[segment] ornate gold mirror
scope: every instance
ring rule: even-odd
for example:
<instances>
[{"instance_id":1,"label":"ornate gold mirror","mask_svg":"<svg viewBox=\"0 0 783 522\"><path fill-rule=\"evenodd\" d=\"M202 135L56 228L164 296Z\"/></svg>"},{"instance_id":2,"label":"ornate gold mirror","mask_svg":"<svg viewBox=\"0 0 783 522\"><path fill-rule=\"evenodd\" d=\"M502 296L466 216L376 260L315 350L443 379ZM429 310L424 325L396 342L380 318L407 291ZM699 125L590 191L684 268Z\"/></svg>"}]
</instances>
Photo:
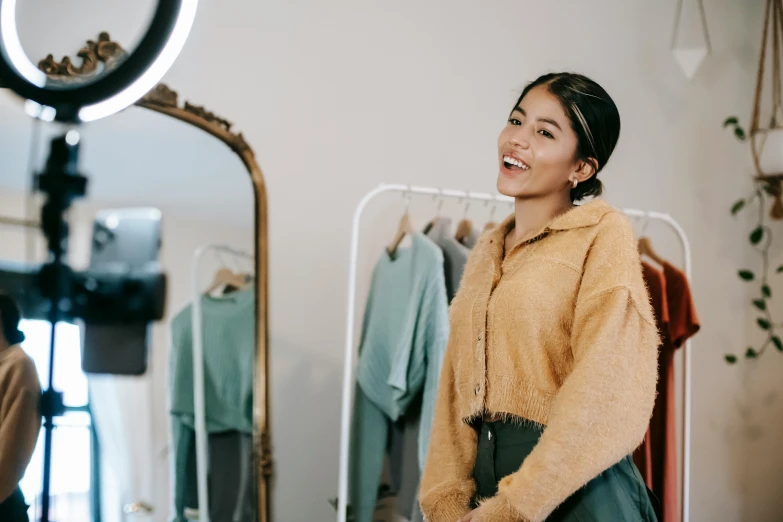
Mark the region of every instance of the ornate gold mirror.
<instances>
[{"instance_id":1,"label":"ornate gold mirror","mask_svg":"<svg viewBox=\"0 0 783 522\"><path fill-rule=\"evenodd\" d=\"M252 287L255 297L254 364L252 380L252 445L248 451L252 453L254 484L255 519L261 522L270 521L270 484L273 468L270 441L269 407L268 300L268 241L267 196L264 178L253 151L241 133L234 131L231 122L200 106L187 102L181 103L176 92L164 84L159 84L134 105L170 117L205 132L228 146L240 161L252 184L254 227L252 242L254 251ZM88 81L91 75L99 74L111 66L126 53L117 42L112 41L108 33L101 33L96 40L91 40L76 54L77 58L65 57L58 61L51 54L40 61L37 66L53 79L65 82L77 82ZM148 506L149 499L137 499L137 501L124 503L123 509L126 514L142 515L139 520L168 520L167 506ZM186 147L181 153L188 155L209 154L201 150L188 151ZM217 183L222 183L223 167L218 167L221 171L215 174ZM170 301L167 322L175 311ZM96 172L94 176L96 184L100 183L101 172ZM163 401L163 397L154 396L152 401ZM157 483L157 487L169 487L168 484ZM187 198L187 187L180 187ZM178 267L187 272L187 265ZM124 139L128 137L114 137L113 140ZM106 121L123 115L119 113ZM172 267L164 267L168 273ZM87 148L85 157L90 156ZM165 250L166 236L163 240ZM182 129L185 134L190 131Z\"/></svg>"}]
</instances>

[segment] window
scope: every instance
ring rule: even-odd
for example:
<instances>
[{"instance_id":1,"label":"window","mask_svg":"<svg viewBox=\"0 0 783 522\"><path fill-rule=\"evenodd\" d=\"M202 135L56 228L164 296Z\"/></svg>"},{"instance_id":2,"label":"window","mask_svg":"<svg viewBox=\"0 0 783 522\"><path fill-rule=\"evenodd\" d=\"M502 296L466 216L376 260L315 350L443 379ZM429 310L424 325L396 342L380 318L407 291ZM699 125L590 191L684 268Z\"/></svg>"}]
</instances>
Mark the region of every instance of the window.
<instances>
[{"instance_id":1,"label":"window","mask_svg":"<svg viewBox=\"0 0 783 522\"><path fill-rule=\"evenodd\" d=\"M92 490L94 463L97 459L97 451L89 406L87 378L81 369L81 334L78 326L66 323L57 323L54 376L54 389L63 393L66 410L65 415L54 418L50 488L50 520L61 522L81 522L93 519L93 506L97 506ZM35 362L42 387L45 391L48 384L50 337L51 327L49 322L36 320L23 320L19 326L27 338L21 346ZM28 512L30 520L40 519L43 470L44 439L43 426L31 461L21 482L20 487L28 504L32 504Z\"/></svg>"}]
</instances>

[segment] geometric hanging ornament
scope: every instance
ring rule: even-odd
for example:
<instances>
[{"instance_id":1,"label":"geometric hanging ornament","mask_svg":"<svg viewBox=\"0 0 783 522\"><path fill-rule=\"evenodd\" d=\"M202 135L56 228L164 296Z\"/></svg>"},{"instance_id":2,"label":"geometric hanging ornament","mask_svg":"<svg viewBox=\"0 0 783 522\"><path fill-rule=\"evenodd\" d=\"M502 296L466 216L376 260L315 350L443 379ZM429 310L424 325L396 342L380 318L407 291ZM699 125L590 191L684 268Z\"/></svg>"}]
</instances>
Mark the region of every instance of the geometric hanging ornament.
<instances>
[{"instance_id":1,"label":"geometric hanging ornament","mask_svg":"<svg viewBox=\"0 0 783 522\"><path fill-rule=\"evenodd\" d=\"M692 79L711 50L711 46L703 4L703 0L679 0L676 13L672 41L672 51L676 61L687 78Z\"/></svg>"},{"instance_id":2,"label":"geometric hanging ornament","mask_svg":"<svg viewBox=\"0 0 783 522\"><path fill-rule=\"evenodd\" d=\"M783 220L783 96L781 56L783 52L783 0L767 0L766 5L755 93L749 131L749 138L756 174L756 180L765 184L773 199L772 217ZM765 81L766 70L771 69L769 82ZM765 85L769 87L769 94L764 96ZM762 104L767 114L762 119ZM768 48L772 53L768 59Z\"/></svg>"}]
</instances>

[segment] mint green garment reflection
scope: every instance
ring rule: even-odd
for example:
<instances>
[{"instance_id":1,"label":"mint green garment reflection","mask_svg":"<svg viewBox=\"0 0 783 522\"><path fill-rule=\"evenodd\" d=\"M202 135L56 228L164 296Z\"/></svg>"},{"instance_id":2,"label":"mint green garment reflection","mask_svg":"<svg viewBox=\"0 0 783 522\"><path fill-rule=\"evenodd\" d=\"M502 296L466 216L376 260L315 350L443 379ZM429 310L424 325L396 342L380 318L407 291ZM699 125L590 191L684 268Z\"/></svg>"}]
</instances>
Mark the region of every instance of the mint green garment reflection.
<instances>
[{"instance_id":1,"label":"mint green garment reflection","mask_svg":"<svg viewBox=\"0 0 783 522\"><path fill-rule=\"evenodd\" d=\"M252 284L246 288L220 297L201 296L204 369L204 390L206 427L208 434L235 431L252 435L253 384L255 361L255 292ZM184 507L191 507L195 500L187 482L193 478L192 450L194 427L193 361L192 350L192 305L188 305L174 317L171 323L172 346L170 355L169 376L170 407L173 451L175 522L184 521Z\"/></svg>"},{"instance_id":2,"label":"mint green garment reflection","mask_svg":"<svg viewBox=\"0 0 783 522\"><path fill-rule=\"evenodd\" d=\"M433 242L422 234L416 233L411 235L411 247L399 248L393 259L385 251L375 267L364 316L359 352L350 452L349 503L356 522L371 522L377 498L390 424L403 416L412 402L421 398L421 421L418 442L418 462L421 471L426 459L439 377L449 329L443 253Z\"/></svg>"}]
</instances>

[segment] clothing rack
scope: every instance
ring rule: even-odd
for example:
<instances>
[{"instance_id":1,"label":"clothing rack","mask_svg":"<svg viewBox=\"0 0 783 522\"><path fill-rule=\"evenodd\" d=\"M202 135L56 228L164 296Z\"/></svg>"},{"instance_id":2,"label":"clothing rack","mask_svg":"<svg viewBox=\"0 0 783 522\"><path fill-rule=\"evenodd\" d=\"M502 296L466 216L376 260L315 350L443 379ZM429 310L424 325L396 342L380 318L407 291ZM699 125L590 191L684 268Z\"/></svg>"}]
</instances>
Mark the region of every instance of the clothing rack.
<instances>
[{"instance_id":1,"label":"clothing rack","mask_svg":"<svg viewBox=\"0 0 783 522\"><path fill-rule=\"evenodd\" d=\"M504 203L513 203L513 198L485 193L398 184L381 184L362 198L356 208L353 216L349 266L346 329L339 457L339 469L337 522L346 522L347 509L349 452L355 341L356 285L361 218L366 207L376 196L388 192L398 192L409 195L418 194L444 198ZM691 393L691 340L688 339L682 351L683 371L683 388L682 407L683 429L682 447L683 463L681 482L681 502L682 522L689 522L690 445ZM635 209L621 209L626 216L660 221L670 226L675 232L682 245L686 277L690 280L691 274L691 253L690 244L683 228L668 214Z\"/></svg>"},{"instance_id":2,"label":"clothing rack","mask_svg":"<svg viewBox=\"0 0 783 522\"><path fill-rule=\"evenodd\" d=\"M206 428L206 420L204 386L203 351L203 336L201 297L202 293L199 278L199 271L204 254L209 251L217 253L224 253L253 260L254 256L240 250L224 245L205 245L195 250L191 263L191 275L192 353L193 364L194 412L196 448L197 491L199 522L210 522L209 511L208 483L207 479L208 469L208 442Z\"/></svg>"}]
</instances>

